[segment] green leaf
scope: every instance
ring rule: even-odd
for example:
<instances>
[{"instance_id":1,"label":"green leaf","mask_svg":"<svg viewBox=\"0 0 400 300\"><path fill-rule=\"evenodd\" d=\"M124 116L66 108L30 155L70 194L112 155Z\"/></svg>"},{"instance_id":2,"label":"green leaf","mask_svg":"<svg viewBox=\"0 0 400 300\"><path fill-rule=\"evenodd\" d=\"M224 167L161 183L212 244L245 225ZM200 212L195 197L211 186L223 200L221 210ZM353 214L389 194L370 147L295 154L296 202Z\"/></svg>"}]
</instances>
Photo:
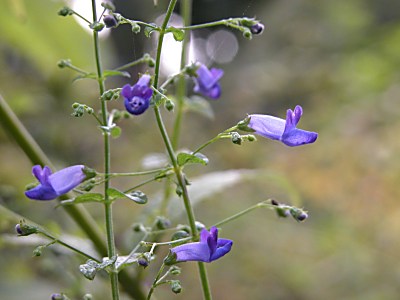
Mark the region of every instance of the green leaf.
<instances>
[{"instance_id":1,"label":"green leaf","mask_svg":"<svg viewBox=\"0 0 400 300\"><path fill-rule=\"evenodd\" d=\"M99 263L93 260L88 260L86 263L79 266L79 270L87 279L92 280L94 279L96 275L99 270L103 270L108 267L115 263L116 259L116 257L111 259L105 258L104 258L102 263Z\"/></svg>"},{"instance_id":2,"label":"green leaf","mask_svg":"<svg viewBox=\"0 0 400 300\"><path fill-rule=\"evenodd\" d=\"M104 198L102 194L98 193L87 193L78 196L72 199L65 200L60 202L60 205L72 205L80 203L97 202L103 202L104 200Z\"/></svg>"},{"instance_id":3,"label":"green leaf","mask_svg":"<svg viewBox=\"0 0 400 300\"><path fill-rule=\"evenodd\" d=\"M103 77L105 78L115 76L121 76L129 78L131 77L129 72L124 71L110 70L105 70L103 73Z\"/></svg>"},{"instance_id":4,"label":"green leaf","mask_svg":"<svg viewBox=\"0 0 400 300\"><path fill-rule=\"evenodd\" d=\"M184 40L185 34L184 30L178 29L174 27L173 28L172 26L167 29L167 32L172 32L174 39L179 42Z\"/></svg>"},{"instance_id":5,"label":"green leaf","mask_svg":"<svg viewBox=\"0 0 400 300\"><path fill-rule=\"evenodd\" d=\"M183 166L187 164L200 164L207 165L209 161L207 157L200 153L193 154L185 153L179 153L177 157L177 161L179 166Z\"/></svg>"},{"instance_id":6,"label":"green leaf","mask_svg":"<svg viewBox=\"0 0 400 300\"><path fill-rule=\"evenodd\" d=\"M214 119L214 113L211 106L209 101L202 97L196 95L189 98L185 102L185 110L190 111L198 113L210 119Z\"/></svg>"},{"instance_id":7,"label":"green leaf","mask_svg":"<svg viewBox=\"0 0 400 300\"><path fill-rule=\"evenodd\" d=\"M113 127L112 127L110 132L112 137L114 138L118 138L121 134L122 130L119 126L115 126Z\"/></svg>"},{"instance_id":8,"label":"green leaf","mask_svg":"<svg viewBox=\"0 0 400 300\"><path fill-rule=\"evenodd\" d=\"M142 192L140 191L136 191L129 193L124 193L113 188L109 188L107 191L108 196L111 201L113 201L120 198L127 198L139 204L143 204L147 203L148 200L146 195Z\"/></svg>"}]
</instances>

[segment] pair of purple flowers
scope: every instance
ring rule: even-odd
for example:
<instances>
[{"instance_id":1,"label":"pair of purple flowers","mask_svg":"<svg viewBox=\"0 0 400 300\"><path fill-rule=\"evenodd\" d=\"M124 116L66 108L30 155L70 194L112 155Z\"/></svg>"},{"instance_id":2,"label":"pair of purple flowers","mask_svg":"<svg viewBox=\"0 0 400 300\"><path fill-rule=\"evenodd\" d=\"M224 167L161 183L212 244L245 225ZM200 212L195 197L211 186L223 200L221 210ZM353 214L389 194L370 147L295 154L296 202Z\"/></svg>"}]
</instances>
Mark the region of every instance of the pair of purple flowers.
<instances>
[{"instance_id":1,"label":"pair of purple flowers","mask_svg":"<svg viewBox=\"0 0 400 300\"><path fill-rule=\"evenodd\" d=\"M153 91L150 86L151 76L145 73L134 86L127 84L122 88L121 94L124 98L124 105L128 112L134 115L139 115L145 112L148 108L150 104L150 100L153 94ZM218 99L221 94L221 88L218 81L223 75L223 70L212 68L210 71L206 66L201 64L196 72L197 76L194 79L195 83L194 90L196 93L200 93L212 99Z\"/></svg>"},{"instance_id":2,"label":"pair of purple flowers","mask_svg":"<svg viewBox=\"0 0 400 300\"><path fill-rule=\"evenodd\" d=\"M88 176L85 174L83 165L77 165L65 168L57 172L53 173L48 166L42 167L37 165L32 168L32 173L39 180L39 185L25 192L25 194L28 198L36 200L51 200L68 192L86 180ZM212 227L209 233L205 228L200 232L200 242L190 243L184 244L171 249L171 252L176 255L175 262L194 261L211 262L221 257L230 251L233 241L226 239L218 239L218 228Z\"/></svg>"}]
</instances>

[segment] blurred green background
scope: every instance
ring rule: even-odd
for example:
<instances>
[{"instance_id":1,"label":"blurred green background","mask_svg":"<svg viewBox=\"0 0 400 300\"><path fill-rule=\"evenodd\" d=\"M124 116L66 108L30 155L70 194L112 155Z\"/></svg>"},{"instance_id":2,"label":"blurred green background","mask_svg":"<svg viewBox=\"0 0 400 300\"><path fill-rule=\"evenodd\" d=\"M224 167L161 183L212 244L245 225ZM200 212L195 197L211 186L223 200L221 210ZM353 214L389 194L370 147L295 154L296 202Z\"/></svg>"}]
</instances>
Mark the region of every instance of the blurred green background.
<instances>
[{"instance_id":1,"label":"blurred green background","mask_svg":"<svg viewBox=\"0 0 400 300\"><path fill-rule=\"evenodd\" d=\"M258 142L236 146L227 141L218 142L203 151L211 161L207 167L195 166L188 171L195 187L197 177L207 173L235 169L242 172L223 173L202 189L209 192L196 207L197 219L209 225L263 200L271 198L308 209L311 218L300 224L291 219L280 219L271 211L261 209L223 227L221 236L235 240L232 253L208 266L214 299L308 299L343 299L348 300L399 299L400 291L400 210L398 206L400 174L400 139L396 137L400 124L400 1L351 0L320 1L310 0L244 0L195 0L192 21L198 23L234 16L255 16L266 24L265 32L249 41L234 31L239 48L232 62L212 65L225 69L225 74L221 82L223 93L220 100L209 102L214 114L213 119L191 112L186 115L181 145L192 149L245 117L247 113L263 113L284 117L286 109L302 104L304 113L299 127L320 133L315 144L294 148L261 138ZM59 18L56 13L65 4L60 1L38 0L0 0L0 92L57 167L83 163L102 170L101 135L91 118L71 118L71 104L77 100L98 109L98 91L95 80L73 81L74 72L57 68L57 60L67 58L82 69L95 70L91 37L71 18ZM2 209L0 215L0 299L50 299L50 293L64 291L73 299L80 299L85 292L93 293L95 299L108 299L108 282L99 278L92 282L82 279L77 266L84 261L56 247L45 250L41 258L32 257L32 251L41 241L15 237L14 226L20 218ZM57 234L75 235L85 238L81 231L55 202L32 202L23 196L24 186L32 181L30 162L4 129L0 127L0 204L32 221L42 224ZM152 114L149 110L145 115L120 123L124 133L112 143L112 167L115 172L141 170L143 157L151 153L163 153L163 147ZM129 27L120 26L102 40L102 57L107 70L141 57L145 51L151 51L152 40L131 33ZM127 254L135 239L130 226L143 218L144 208L121 200L115 206L115 223L118 247ZM176 297L164 286L155 291L157 299L201 299L196 264L185 263L181 277L185 291ZM114 1L118 9L130 18L152 22L165 10L166 0L160 0L157 8L149 1ZM148 70L142 66L130 69L132 80L112 78L106 87L115 88L137 80L137 73ZM141 189L149 195L149 203L158 198L163 184L155 183ZM146 284L150 284L158 267L154 263L145 272ZM87 205L102 227L102 208ZM193 33L203 40L220 28ZM216 46L222 53L231 49L221 38ZM127 187L138 181L126 180L115 182L116 186ZM241 175L225 186L221 182L231 174ZM162 111L169 129L173 114ZM120 100L112 103L110 107L123 108ZM212 183L224 189L214 194ZM185 223L185 217L178 217L173 223Z\"/></svg>"}]
</instances>

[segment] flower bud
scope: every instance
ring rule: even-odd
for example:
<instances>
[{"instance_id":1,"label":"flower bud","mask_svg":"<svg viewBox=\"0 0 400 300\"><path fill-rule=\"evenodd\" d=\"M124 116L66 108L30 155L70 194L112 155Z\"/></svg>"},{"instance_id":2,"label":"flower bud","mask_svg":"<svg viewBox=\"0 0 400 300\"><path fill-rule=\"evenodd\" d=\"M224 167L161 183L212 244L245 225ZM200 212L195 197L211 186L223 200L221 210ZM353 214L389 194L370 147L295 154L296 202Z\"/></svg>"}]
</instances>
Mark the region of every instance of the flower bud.
<instances>
[{"instance_id":1,"label":"flower bud","mask_svg":"<svg viewBox=\"0 0 400 300\"><path fill-rule=\"evenodd\" d=\"M110 1L105 1L101 3L101 6L110 11L115 11L116 9L115 5Z\"/></svg>"},{"instance_id":2,"label":"flower bud","mask_svg":"<svg viewBox=\"0 0 400 300\"><path fill-rule=\"evenodd\" d=\"M177 263L177 257L176 253L170 251L167 257L165 257L164 262L164 264L168 266Z\"/></svg>"},{"instance_id":3,"label":"flower bud","mask_svg":"<svg viewBox=\"0 0 400 300\"><path fill-rule=\"evenodd\" d=\"M20 223L15 226L15 229L18 235L23 236L27 236L33 234L35 234L39 232L37 227L29 225L21 221Z\"/></svg>"},{"instance_id":4,"label":"flower bud","mask_svg":"<svg viewBox=\"0 0 400 300\"><path fill-rule=\"evenodd\" d=\"M97 32L98 32L102 31L105 25L103 23L95 22L89 25L89 27L93 30Z\"/></svg>"},{"instance_id":5,"label":"flower bud","mask_svg":"<svg viewBox=\"0 0 400 300\"><path fill-rule=\"evenodd\" d=\"M180 275L181 273L181 268L177 266L174 265L173 267L172 265L169 271L170 274L173 275Z\"/></svg>"},{"instance_id":6,"label":"flower bud","mask_svg":"<svg viewBox=\"0 0 400 300\"><path fill-rule=\"evenodd\" d=\"M206 226L202 223L198 221L195 221L195 225L197 230L198 231L200 232L201 230L206 228Z\"/></svg>"},{"instance_id":7,"label":"flower bud","mask_svg":"<svg viewBox=\"0 0 400 300\"><path fill-rule=\"evenodd\" d=\"M247 140L250 142L256 141L257 140L255 136L250 134L248 135L247 136Z\"/></svg>"},{"instance_id":8,"label":"flower bud","mask_svg":"<svg viewBox=\"0 0 400 300\"><path fill-rule=\"evenodd\" d=\"M140 32L141 28L136 22L132 22L131 24L131 28L132 32L136 34Z\"/></svg>"},{"instance_id":9,"label":"flower bud","mask_svg":"<svg viewBox=\"0 0 400 300\"><path fill-rule=\"evenodd\" d=\"M300 222L303 221L308 218L308 214L304 211L301 209L294 207L293 206L290 210L290 214L292 215L295 220Z\"/></svg>"},{"instance_id":10,"label":"flower bud","mask_svg":"<svg viewBox=\"0 0 400 300\"><path fill-rule=\"evenodd\" d=\"M261 34L264 30L264 25L261 23L257 23L253 25L250 28L251 33L257 35Z\"/></svg>"},{"instance_id":11,"label":"flower bud","mask_svg":"<svg viewBox=\"0 0 400 300\"><path fill-rule=\"evenodd\" d=\"M166 99L165 104L165 108L169 111L173 111L175 106L173 102L169 99Z\"/></svg>"},{"instance_id":12,"label":"flower bud","mask_svg":"<svg viewBox=\"0 0 400 300\"><path fill-rule=\"evenodd\" d=\"M182 288L181 284L179 280L171 280L170 283L171 288L172 292L175 292L173 293L177 294L181 293L182 289Z\"/></svg>"},{"instance_id":13,"label":"flower bud","mask_svg":"<svg viewBox=\"0 0 400 300\"><path fill-rule=\"evenodd\" d=\"M58 15L66 17L65 16L73 15L72 14L74 13L73 10L67 7L64 7L58 11Z\"/></svg>"},{"instance_id":14,"label":"flower bud","mask_svg":"<svg viewBox=\"0 0 400 300\"><path fill-rule=\"evenodd\" d=\"M103 21L107 29L108 28L114 28L118 26L118 22L116 18L112 15L106 15L103 17Z\"/></svg>"},{"instance_id":15,"label":"flower bud","mask_svg":"<svg viewBox=\"0 0 400 300\"><path fill-rule=\"evenodd\" d=\"M71 65L71 61L68 59L63 59L59 61L58 61L57 65L59 68L63 68Z\"/></svg>"},{"instance_id":16,"label":"flower bud","mask_svg":"<svg viewBox=\"0 0 400 300\"><path fill-rule=\"evenodd\" d=\"M176 232L171 236L171 240L173 241L189 237L190 236L188 232L181 230Z\"/></svg>"},{"instance_id":17,"label":"flower bud","mask_svg":"<svg viewBox=\"0 0 400 300\"><path fill-rule=\"evenodd\" d=\"M171 225L171 221L168 219L164 217L160 216L159 215L156 219L156 228L159 230L163 230L169 228Z\"/></svg>"},{"instance_id":18,"label":"flower bud","mask_svg":"<svg viewBox=\"0 0 400 300\"><path fill-rule=\"evenodd\" d=\"M65 294L61 293L62 294L58 293L55 293L51 295L51 300L69 300L69 299Z\"/></svg>"},{"instance_id":19,"label":"flower bud","mask_svg":"<svg viewBox=\"0 0 400 300\"><path fill-rule=\"evenodd\" d=\"M252 38L252 33L249 28L244 28L243 31L243 36L247 39L251 40Z\"/></svg>"},{"instance_id":20,"label":"flower bud","mask_svg":"<svg viewBox=\"0 0 400 300\"><path fill-rule=\"evenodd\" d=\"M39 246L37 246L33 251L33 256L37 257L41 256L43 248L45 247L41 245Z\"/></svg>"},{"instance_id":21,"label":"flower bud","mask_svg":"<svg viewBox=\"0 0 400 300\"><path fill-rule=\"evenodd\" d=\"M83 296L83 300L92 300L93 298L94 297L90 294L86 294Z\"/></svg>"},{"instance_id":22,"label":"flower bud","mask_svg":"<svg viewBox=\"0 0 400 300\"><path fill-rule=\"evenodd\" d=\"M143 266L141 267L146 268L149 264L149 262L146 256L144 255L143 255L139 257L137 261L138 265Z\"/></svg>"},{"instance_id":23,"label":"flower bud","mask_svg":"<svg viewBox=\"0 0 400 300\"><path fill-rule=\"evenodd\" d=\"M242 139L241 135L240 134L236 132L232 132L231 135L232 144L233 143L239 145L241 145L243 140Z\"/></svg>"},{"instance_id":24,"label":"flower bud","mask_svg":"<svg viewBox=\"0 0 400 300\"><path fill-rule=\"evenodd\" d=\"M146 230L146 229L143 224L139 223L135 224L133 226L133 231L136 232L145 232Z\"/></svg>"}]
</instances>

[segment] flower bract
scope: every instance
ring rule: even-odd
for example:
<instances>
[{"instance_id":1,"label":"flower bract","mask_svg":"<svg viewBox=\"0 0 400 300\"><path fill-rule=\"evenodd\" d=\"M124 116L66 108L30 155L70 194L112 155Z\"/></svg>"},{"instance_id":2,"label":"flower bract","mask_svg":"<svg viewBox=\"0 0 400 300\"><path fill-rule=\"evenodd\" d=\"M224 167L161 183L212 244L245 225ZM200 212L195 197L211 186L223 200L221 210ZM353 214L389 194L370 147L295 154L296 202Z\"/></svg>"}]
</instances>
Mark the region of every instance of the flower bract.
<instances>
[{"instance_id":1,"label":"flower bract","mask_svg":"<svg viewBox=\"0 0 400 300\"><path fill-rule=\"evenodd\" d=\"M36 177L40 184L31 189L26 191L25 194L28 198L35 200L51 200L56 198L70 191L83 182L87 177L83 170L85 166L83 165L76 165L68 167L54 173L53 174L51 170L47 165L43 168L39 165L35 165L32 169L32 174Z\"/></svg>"},{"instance_id":2,"label":"flower bract","mask_svg":"<svg viewBox=\"0 0 400 300\"><path fill-rule=\"evenodd\" d=\"M124 98L124 105L128 112L134 115L139 115L143 113L148 109L153 92L153 90L149 87L151 76L145 73L138 81L135 85L131 86L127 83L122 89L121 94Z\"/></svg>"},{"instance_id":3,"label":"flower bract","mask_svg":"<svg viewBox=\"0 0 400 300\"><path fill-rule=\"evenodd\" d=\"M195 82L194 92L203 94L203 95L212 99L218 99L221 94L221 88L219 82L218 82L222 77L224 73L222 69L211 68L210 71L205 65L201 64L199 68L198 68L196 72L197 76L194 80Z\"/></svg>"},{"instance_id":4,"label":"flower bract","mask_svg":"<svg viewBox=\"0 0 400 300\"><path fill-rule=\"evenodd\" d=\"M301 106L297 105L293 111L290 109L287 110L286 120L268 115L255 114L249 115L250 120L247 126L257 134L274 140L278 140L291 147L298 146L315 142L318 136L317 132L311 132L296 128L297 125L302 115L303 111Z\"/></svg>"},{"instance_id":5,"label":"flower bract","mask_svg":"<svg viewBox=\"0 0 400 300\"><path fill-rule=\"evenodd\" d=\"M218 230L216 227L212 227L209 232L205 229L203 229L200 234L200 241L198 242L189 243L172 248L171 251L172 253L176 254L176 261L179 262L192 261L211 262L223 256L228 253L231 249L233 242L232 240L226 239L218 238Z\"/></svg>"}]
</instances>

